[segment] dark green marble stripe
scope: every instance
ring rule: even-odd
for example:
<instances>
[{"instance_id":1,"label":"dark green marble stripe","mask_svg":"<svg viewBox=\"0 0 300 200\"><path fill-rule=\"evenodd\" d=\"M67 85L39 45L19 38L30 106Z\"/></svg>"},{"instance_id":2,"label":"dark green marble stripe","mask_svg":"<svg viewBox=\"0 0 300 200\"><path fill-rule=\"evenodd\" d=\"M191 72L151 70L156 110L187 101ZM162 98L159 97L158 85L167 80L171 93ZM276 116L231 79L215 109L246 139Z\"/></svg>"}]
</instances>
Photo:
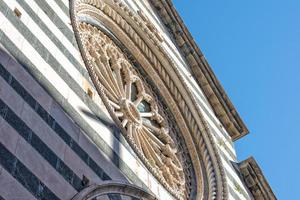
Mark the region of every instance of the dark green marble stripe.
<instances>
[{"instance_id":1,"label":"dark green marble stripe","mask_svg":"<svg viewBox=\"0 0 300 200\"><path fill-rule=\"evenodd\" d=\"M24 165L8 150L7 150L5 146L0 143L0 163L7 172L12 176L25 188L34 196L38 199L41 200L46 200L44 199L51 200L59 200L59 198L41 181ZM1 108L4 105L0 105L0 110Z\"/></svg>"},{"instance_id":2,"label":"dark green marble stripe","mask_svg":"<svg viewBox=\"0 0 300 200\"><path fill-rule=\"evenodd\" d=\"M57 14L51 7L47 2L46 0L34 0L36 3L41 9L52 21L61 31L66 37L73 45L73 46L77 48L76 40L74 35L73 33L61 19Z\"/></svg>"},{"instance_id":3,"label":"dark green marble stripe","mask_svg":"<svg viewBox=\"0 0 300 200\"><path fill-rule=\"evenodd\" d=\"M66 15L67 16L69 17L69 5L68 7L60 0L54 0L57 4L62 10Z\"/></svg>"},{"instance_id":4,"label":"dark green marble stripe","mask_svg":"<svg viewBox=\"0 0 300 200\"><path fill-rule=\"evenodd\" d=\"M0 110L5 111L0 113L1 117L12 127L16 130L20 136L24 138L24 140L34 148L52 167L76 190L79 191L84 188L83 187L82 180L59 158L28 126L14 113L10 107L8 107L0 98Z\"/></svg>"}]
</instances>

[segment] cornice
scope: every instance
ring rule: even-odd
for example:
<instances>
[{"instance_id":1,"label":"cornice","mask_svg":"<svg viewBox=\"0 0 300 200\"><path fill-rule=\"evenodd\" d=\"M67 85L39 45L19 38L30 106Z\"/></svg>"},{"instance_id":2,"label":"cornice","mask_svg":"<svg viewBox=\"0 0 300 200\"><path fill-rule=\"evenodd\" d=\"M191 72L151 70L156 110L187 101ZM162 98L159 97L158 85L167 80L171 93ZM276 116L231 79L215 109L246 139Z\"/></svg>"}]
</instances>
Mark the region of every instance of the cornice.
<instances>
[{"instance_id":1,"label":"cornice","mask_svg":"<svg viewBox=\"0 0 300 200\"><path fill-rule=\"evenodd\" d=\"M251 157L239 163L239 165L240 171L246 185L253 196L255 200L276 200L275 194L273 192L262 172L260 168L256 162L253 157Z\"/></svg>"},{"instance_id":2,"label":"cornice","mask_svg":"<svg viewBox=\"0 0 300 200\"><path fill-rule=\"evenodd\" d=\"M168 29L179 49L185 58L192 72L194 77L206 96L217 117L225 128L231 137L233 141L234 141L244 136L249 133L248 129L240 117L234 106L225 92L225 91L202 53L181 18L170 0L149 0L156 9L162 20L165 25Z\"/></svg>"}]
</instances>

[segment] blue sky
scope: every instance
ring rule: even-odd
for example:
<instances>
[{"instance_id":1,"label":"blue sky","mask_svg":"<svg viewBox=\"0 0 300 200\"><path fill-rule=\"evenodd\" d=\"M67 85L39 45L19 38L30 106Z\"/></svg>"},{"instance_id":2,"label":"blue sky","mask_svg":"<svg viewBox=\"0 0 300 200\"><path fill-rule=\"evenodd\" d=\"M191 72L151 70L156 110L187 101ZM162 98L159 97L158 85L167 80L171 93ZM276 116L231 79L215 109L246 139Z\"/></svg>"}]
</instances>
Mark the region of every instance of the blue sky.
<instances>
[{"instance_id":1,"label":"blue sky","mask_svg":"<svg viewBox=\"0 0 300 200\"><path fill-rule=\"evenodd\" d=\"M242 118L250 130L250 134L235 143L239 161L243 160L252 155L259 164L279 200L299 199L300 179L300 94L300 0L256 0L248 1L228 0L224 1L208 0L197 0L192 1L174 0L175 6L213 69Z\"/></svg>"}]
</instances>

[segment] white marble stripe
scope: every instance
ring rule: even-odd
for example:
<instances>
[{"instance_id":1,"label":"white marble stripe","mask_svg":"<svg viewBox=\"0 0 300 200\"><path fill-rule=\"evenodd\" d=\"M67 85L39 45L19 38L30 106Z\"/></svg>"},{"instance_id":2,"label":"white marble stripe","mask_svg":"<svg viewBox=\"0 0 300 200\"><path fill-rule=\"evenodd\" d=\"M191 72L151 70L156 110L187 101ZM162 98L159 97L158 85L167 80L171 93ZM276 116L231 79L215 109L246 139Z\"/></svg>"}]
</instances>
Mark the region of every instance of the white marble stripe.
<instances>
[{"instance_id":1,"label":"white marble stripe","mask_svg":"<svg viewBox=\"0 0 300 200\"><path fill-rule=\"evenodd\" d=\"M60 0L67 6L65 7L69 8L69 0Z\"/></svg>"},{"instance_id":2,"label":"white marble stripe","mask_svg":"<svg viewBox=\"0 0 300 200\"><path fill-rule=\"evenodd\" d=\"M230 192L228 195L228 200L238 200L234 198Z\"/></svg>"},{"instance_id":3,"label":"white marble stripe","mask_svg":"<svg viewBox=\"0 0 300 200\"><path fill-rule=\"evenodd\" d=\"M230 157L230 156L226 150L223 145L220 145L216 142L218 148L220 152L220 155L225 161L229 161L227 163L232 161L233 162L238 162L236 160L232 160Z\"/></svg>"},{"instance_id":4,"label":"white marble stripe","mask_svg":"<svg viewBox=\"0 0 300 200\"><path fill-rule=\"evenodd\" d=\"M248 197L246 197L238 191L237 191L236 187L232 181L230 180L227 181L228 187L231 187L237 196L238 196L239 200L250 200L250 198ZM242 185L241 188L243 187Z\"/></svg>"},{"instance_id":5,"label":"white marble stripe","mask_svg":"<svg viewBox=\"0 0 300 200\"><path fill-rule=\"evenodd\" d=\"M174 43L171 39L169 31L166 28L164 24L161 20L159 16L158 16L154 13L152 8L148 1L131 1L129 0L128 3L129 4L137 10L142 10L147 17L152 23L163 37L164 38L164 42L162 44L163 47L176 62L177 63L179 63L184 66L186 70L189 70L189 68L185 63L183 58L181 54Z\"/></svg>"},{"instance_id":6,"label":"white marble stripe","mask_svg":"<svg viewBox=\"0 0 300 200\"><path fill-rule=\"evenodd\" d=\"M178 65L178 67L179 71L184 75L182 75L189 87L192 92L195 96L197 98L202 102L206 103L204 104L206 109L209 113L210 115L214 116L213 110L208 101L203 92L200 88L199 86L192 75L183 67L180 66L182 65Z\"/></svg>"},{"instance_id":7,"label":"white marble stripe","mask_svg":"<svg viewBox=\"0 0 300 200\"><path fill-rule=\"evenodd\" d=\"M38 66L41 73L45 75L49 81L69 102L75 109L84 119L89 125L91 125L96 132L101 131L100 137L113 149L115 144L119 144L119 151L115 151L124 162L134 171L138 170L142 174L150 174L145 168L139 167L143 165L137 161L119 141L115 138L107 127L100 125L98 121L94 121L83 113L82 110L85 110L91 112L87 106L81 100L68 86L44 60L40 56L30 44L26 40L23 42L23 46L22 50L26 57L28 57L35 66ZM16 35L20 34L8 21L6 25L3 29L3 32L8 36L13 33ZM166 190L162 189L159 194L165 193L165 195L169 195ZM145 179L141 179L147 186L149 182ZM5 19L2 13L0 13L0 19L3 18ZM152 191L157 194L157 190L155 189ZM18 47L18 44L14 43L17 47Z\"/></svg>"},{"instance_id":8,"label":"white marble stripe","mask_svg":"<svg viewBox=\"0 0 300 200\"><path fill-rule=\"evenodd\" d=\"M136 1L128 0L124 0L124 1L129 7L131 9L135 11L138 11L139 9L137 6Z\"/></svg>"},{"instance_id":9,"label":"white marble stripe","mask_svg":"<svg viewBox=\"0 0 300 200\"><path fill-rule=\"evenodd\" d=\"M228 141L226 140L223 141L223 143L221 139L219 139L219 143L216 142L216 143L220 149L227 157L227 159L232 161L237 162L237 158L235 149L234 151L232 151L229 149L227 148L231 145L228 145Z\"/></svg>"},{"instance_id":10,"label":"white marble stripe","mask_svg":"<svg viewBox=\"0 0 300 200\"><path fill-rule=\"evenodd\" d=\"M232 157L225 148L224 145L219 145L217 142L217 146L218 146L220 151L222 151L223 155L221 156L226 156L226 159L232 161L236 162L236 160L237 159L233 158Z\"/></svg>"},{"instance_id":11,"label":"white marble stripe","mask_svg":"<svg viewBox=\"0 0 300 200\"><path fill-rule=\"evenodd\" d=\"M213 136L215 138L216 142L216 144L220 146L220 144L222 148L221 148L223 152L227 155L228 155L228 159L235 161L237 160L236 152L234 148L231 144L233 144L230 141L226 140L226 138L221 137L220 134L216 133L215 134L215 130L212 130Z\"/></svg>"},{"instance_id":12,"label":"white marble stripe","mask_svg":"<svg viewBox=\"0 0 300 200\"><path fill-rule=\"evenodd\" d=\"M55 2L56 1L44 1L44 3L47 3L54 11L64 23L68 28L71 32L72 31L71 22L71 20L63 11Z\"/></svg>"},{"instance_id":13,"label":"white marble stripe","mask_svg":"<svg viewBox=\"0 0 300 200\"><path fill-rule=\"evenodd\" d=\"M230 138L228 133L226 131L222 125L222 128L220 127L221 123L216 117L212 110L210 108L210 104L205 101L200 96L199 97L195 91L193 93L196 98L196 99L198 102L198 104L205 118L209 123L210 125L218 135L222 138L227 141L228 139L226 138ZM234 153L235 151L233 146L233 143L228 142L228 148ZM205 112L208 111L209 113L209 114ZM226 137L223 135L226 134ZM186 82L188 82L187 80Z\"/></svg>"},{"instance_id":14,"label":"white marble stripe","mask_svg":"<svg viewBox=\"0 0 300 200\"><path fill-rule=\"evenodd\" d=\"M231 149L228 149L230 145L228 144L229 142L227 140L220 138L220 136L213 135L213 137L217 146L218 146L219 150L223 152L222 153L227 157L225 158L232 161L236 161L237 159L235 153L234 155L232 154L236 152L234 150L234 152L230 150ZM214 132L213 130L213 134L217 134Z\"/></svg>"},{"instance_id":15,"label":"white marble stripe","mask_svg":"<svg viewBox=\"0 0 300 200\"><path fill-rule=\"evenodd\" d=\"M40 8L35 2L34 0L25 0L26 3L27 1L28 6L31 7L34 12L39 16L40 20L44 22L45 24L51 31L60 41L73 56L74 54L75 59L81 64L82 64L82 67L84 67L82 60L80 58L80 54L77 50L66 37L61 31L52 21Z\"/></svg>"},{"instance_id":16,"label":"white marble stripe","mask_svg":"<svg viewBox=\"0 0 300 200\"><path fill-rule=\"evenodd\" d=\"M241 181L241 180L238 176L234 170L233 172L233 170L224 159L225 158L221 157L222 162L225 169L225 173L229 174L233 177L235 182L240 186L243 191L243 193L247 194L248 193L246 189ZM235 191L235 186L231 179L228 177L227 179L228 183L232 183L230 185ZM245 196L243 195L238 192L240 195Z\"/></svg>"},{"instance_id":17,"label":"white marble stripe","mask_svg":"<svg viewBox=\"0 0 300 200\"><path fill-rule=\"evenodd\" d=\"M213 130L212 132L213 132L218 135L221 139L224 139L222 140L227 142L226 143L227 146L230 150L235 156L236 158L235 151L235 150L233 146L233 143L229 142L227 138L225 137L220 129L224 129L223 130L223 132L227 132L226 131L223 127L222 125L222 128L218 125L221 125L221 123L217 124L215 122L217 121L215 121L206 114L203 110L202 105L204 104L199 103L200 107L200 108L203 112L202 113L204 117L210 126Z\"/></svg>"},{"instance_id":18,"label":"white marble stripe","mask_svg":"<svg viewBox=\"0 0 300 200\"><path fill-rule=\"evenodd\" d=\"M219 130L217 130L218 132L215 132L217 131L210 126L212 125L208 123L210 129L213 137L215 141L216 144L220 147L222 146L221 150L227 155L228 155L228 159L235 161L236 161L237 157L236 156L236 152L233 148L230 142L226 138L222 137L222 135L220 133L218 134Z\"/></svg>"},{"instance_id":19,"label":"white marble stripe","mask_svg":"<svg viewBox=\"0 0 300 200\"><path fill-rule=\"evenodd\" d=\"M185 62L183 57L176 46L171 39L169 31L166 28L164 24L160 18L156 13L154 13L152 8L149 2L145 1L129 1L134 3L137 8L135 9L140 10L142 10L144 13L157 29L164 39L164 41L162 44L163 47L180 67L185 69L187 73L185 74L190 74L190 69L188 65Z\"/></svg>"},{"instance_id":20,"label":"white marble stripe","mask_svg":"<svg viewBox=\"0 0 300 200\"><path fill-rule=\"evenodd\" d=\"M2 169L2 172L0 169L0 185L1 185L0 189L0 193L3 198L7 200L36 200L36 198L28 191L13 177L4 169Z\"/></svg>"},{"instance_id":21,"label":"white marble stripe","mask_svg":"<svg viewBox=\"0 0 300 200\"><path fill-rule=\"evenodd\" d=\"M237 199L233 196L232 195L230 192L228 195L228 200L240 200L238 199Z\"/></svg>"},{"instance_id":22,"label":"white marble stripe","mask_svg":"<svg viewBox=\"0 0 300 200\"><path fill-rule=\"evenodd\" d=\"M31 18L25 11L22 15L21 20L24 23L26 20L27 24L25 24L30 31L31 31L44 46L46 48L47 48L52 55L64 68L73 79L83 88L82 82L81 82L84 78L80 73L69 60L57 47L39 27ZM9 1L7 4L13 10L15 6L14 3Z\"/></svg>"},{"instance_id":23,"label":"white marble stripe","mask_svg":"<svg viewBox=\"0 0 300 200\"><path fill-rule=\"evenodd\" d=\"M243 198L247 199L249 198L248 193L244 187L244 186L239 180L241 179L236 180L236 179L233 180L228 177L227 180L228 187L232 189L232 191L233 191L237 194ZM226 173L226 174L231 173L226 170L225 169ZM240 188L237 188L237 184L238 186Z\"/></svg>"},{"instance_id":24,"label":"white marble stripe","mask_svg":"<svg viewBox=\"0 0 300 200\"><path fill-rule=\"evenodd\" d=\"M16 47L22 51L27 58L29 58L32 63L39 68L39 69L45 76L49 77L51 76L53 86L58 90L61 92L62 96L66 98L67 100L70 90L68 86L56 73L43 59L27 40L25 40L23 36L18 31L5 17L1 12L0 14L0 19L6 22L5 26L2 27L2 30L7 37L9 37ZM17 37L20 38L19 41L15 41L13 37Z\"/></svg>"},{"instance_id":25,"label":"white marble stripe","mask_svg":"<svg viewBox=\"0 0 300 200\"><path fill-rule=\"evenodd\" d=\"M230 167L227 161L226 163L226 159L225 161L224 157L221 156L221 159L226 172L231 175L234 179L235 180L239 183L237 184L243 184L240 179L240 178L231 166Z\"/></svg>"},{"instance_id":26,"label":"white marble stripe","mask_svg":"<svg viewBox=\"0 0 300 200\"><path fill-rule=\"evenodd\" d=\"M69 199L77 193L75 189L67 182L63 178L51 165L49 165L47 161L22 138L19 135L10 125L4 122L3 127L5 131L4 135L0 139L1 143L11 152L12 145L8 145L16 140L15 138L19 137L15 152L13 153L20 161L23 164L40 180L58 197L62 199Z\"/></svg>"}]
</instances>

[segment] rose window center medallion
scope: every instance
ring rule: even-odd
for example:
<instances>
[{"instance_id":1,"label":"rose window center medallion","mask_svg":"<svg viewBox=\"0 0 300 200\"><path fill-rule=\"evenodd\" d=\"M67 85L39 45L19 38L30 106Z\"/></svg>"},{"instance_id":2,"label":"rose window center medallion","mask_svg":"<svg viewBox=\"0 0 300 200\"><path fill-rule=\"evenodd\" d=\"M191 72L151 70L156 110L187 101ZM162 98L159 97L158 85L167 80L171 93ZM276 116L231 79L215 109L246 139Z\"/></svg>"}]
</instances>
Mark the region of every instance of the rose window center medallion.
<instances>
[{"instance_id":1,"label":"rose window center medallion","mask_svg":"<svg viewBox=\"0 0 300 200\"><path fill-rule=\"evenodd\" d=\"M144 83L135 67L117 45L105 34L94 26L84 23L79 23L78 28L83 47L89 64L88 65L91 76L95 85L100 87L110 110L112 117L121 128L129 143L144 162L147 167L164 185L171 192L181 199L186 196L186 183L183 168L177 153L175 142L170 135L170 129L167 121L151 92L148 85Z\"/></svg>"}]
</instances>

